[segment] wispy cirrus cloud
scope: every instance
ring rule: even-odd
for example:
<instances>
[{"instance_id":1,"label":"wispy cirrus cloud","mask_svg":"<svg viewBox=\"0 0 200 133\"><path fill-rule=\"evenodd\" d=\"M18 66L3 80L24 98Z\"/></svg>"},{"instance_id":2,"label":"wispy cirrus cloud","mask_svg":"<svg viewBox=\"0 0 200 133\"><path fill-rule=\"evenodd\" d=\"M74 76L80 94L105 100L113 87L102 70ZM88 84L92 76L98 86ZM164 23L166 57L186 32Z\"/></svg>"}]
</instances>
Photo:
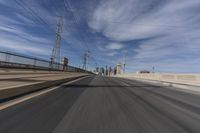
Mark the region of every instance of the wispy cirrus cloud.
<instances>
[{"instance_id":1,"label":"wispy cirrus cloud","mask_svg":"<svg viewBox=\"0 0 200 133\"><path fill-rule=\"evenodd\" d=\"M192 65L200 66L200 64L196 61L199 55L200 49L200 40L198 37L200 34L200 28L199 24L200 20L200 15L196 12L200 11L200 0L190 0L192 1L185 0L181 1L177 0L170 1L166 0L151 0L147 1L139 0L111 0L105 1L103 0L99 6L98 6L89 20L88 25L93 29L99 32L103 33L103 35L113 41L117 42L117 41L127 46L129 53L127 57L130 63L129 66L130 70L135 70L134 68L138 63L141 69L146 68L150 68L155 65L160 66L159 69L162 70L170 70L175 71L175 69L181 71L186 71L186 69L180 69L183 64L188 71L193 71L188 69L190 65L191 67L191 63L197 63ZM124 42L131 42L128 44L122 43ZM174 68L173 70L170 68ZM151 38L153 39L146 39ZM160 65L165 64L167 65Z\"/></svg>"},{"instance_id":2,"label":"wispy cirrus cloud","mask_svg":"<svg viewBox=\"0 0 200 133\"><path fill-rule=\"evenodd\" d=\"M111 50L119 50L125 47L123 46L125 45L118 43L111 43L107 45L106 48L106 49Z\"/></svg>"},{"instance_id":3,"label":"wispy cirrus cloud","mask_svg":"<svg viewBox=\"0 0 200 133\"><path fill-rule=\"evenodd\" d=\"M1 39L0 49L2 49L8 51L13 51L22 53L31 54L37 56L37 57L42 55L45 56L50 55L53 43L54 43L54 38L50 39L44 34L46 34L42 29L42 32L39 31L41 33L39 36L37 30L41 29L41 25L36 23L33 17L30 16L30 13L25 11L18 5L13 1L8 2L4 1L0 2L2 4L1 6L5 8L11 8L7 15L2 12L0 15L1 22L0 23L0 36L1 34L0 41ZM12 8L13 5L17 5L13 7Z\"/></svg>"},{"instance_id":4,"label":"wispy cirrus cloud","mask_svg":"<svg viewBox=\"0 0 200 133\"><path fill-rule=\"evenodd\" d=\"M1 42L0 47L4 49L11 50L9 51L13 50L17 52L27 53L31 52L29 53L44 55L48 55L47 50L49 50L50 49L46 49L52 42L47 38L36 36L38 35L30 34L29 32L19 25L17 25L21 23L19 22L14 19L9 18L9 19L3 19L2 23L0 23L0 33L1 37L0 38ZM28 21L31 22L31 20ZM26 19L28 20L27 17ZM3 17L5 18L5 16ZM6 23L8 24L5 24Z\"/></svg>"},{"instance_id":5,"label":"wispy cirrus cloud","mask_svg":"<svg viewBox=\"0 0 200 133\"><path fill-rule=\"evenodd\" d=\"M71 60L82 63L82 56L88 47L91 52L91 58L97 58L96 62L99 62L102 66L113 65L113 66L125 57L127 61L127 68L131 71L142 69L151 69L154 65L159 71L188 72L199 72L200 65L198 57L200 56L200 36L200 16L198 12L200 11L200 0L111 0L97 0L77 1L69 0L72 9L65 9L63 0L54 1L46 0L42 1L26 0L19 1L25 4L29 11L20 6L15 1L0 0L0 34L3 45L0 44L0 48L16 50L25 53L32 52L34 56L40 53L50 53L55 41L56 20L58 16L62 15L64 20L63 38L61 46L62 46L62 55L71 58ZM77 18L77 22L76 23L73 16ZM192 70L189 66L193 66ZM94 59L91 59L92 64Z\"/></svg>"}]
</instances>

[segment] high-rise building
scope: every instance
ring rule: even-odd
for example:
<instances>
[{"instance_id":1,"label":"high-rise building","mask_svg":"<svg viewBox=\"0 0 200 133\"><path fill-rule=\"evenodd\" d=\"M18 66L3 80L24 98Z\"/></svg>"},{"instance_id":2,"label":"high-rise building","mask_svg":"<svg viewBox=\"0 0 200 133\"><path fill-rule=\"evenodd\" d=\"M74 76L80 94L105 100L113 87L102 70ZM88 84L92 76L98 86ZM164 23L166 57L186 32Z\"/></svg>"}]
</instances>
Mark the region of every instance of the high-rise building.
<instances>
[{"instance_id":1,"label":"high-rise building","mask_svg":"<svg viewBox=\"0 0 200 133\"><path fill-rule=\"evenodd\" d=\"M100 72L99 69L99 67L96 67L96 71L97 73Z\"/></svg>"},{"instance_id":2,"label":"high-rise building","mask_svg":"<svg viewBox=\"0 0 200 133\"><path fill-rule=\"evenodd\" d=\"M122 66L121 62L120 64L119 62L116 66L116 75L117 75L121 74Z\"/></svg>"},{"instance_id":3,"label":"high-rise building","mask_svg":"<svg viewBox=\"0 0 200 133\"><path fill-rule=\"evenodd\" d=\"M68 58L64 57L63 56L61 64L63 65L63 70L67 71L68 67Z\"/></svg>"},{"instance_id":4,"label":"high-rise building","mask_svg":"<svg viewBox=\"0 0 200 133\"><path fill-rule=\"evenodd\" d=\"M100 68L100 72L103 76L105 73L105 71L103 67Z\"/></svg>"}]
</instances>

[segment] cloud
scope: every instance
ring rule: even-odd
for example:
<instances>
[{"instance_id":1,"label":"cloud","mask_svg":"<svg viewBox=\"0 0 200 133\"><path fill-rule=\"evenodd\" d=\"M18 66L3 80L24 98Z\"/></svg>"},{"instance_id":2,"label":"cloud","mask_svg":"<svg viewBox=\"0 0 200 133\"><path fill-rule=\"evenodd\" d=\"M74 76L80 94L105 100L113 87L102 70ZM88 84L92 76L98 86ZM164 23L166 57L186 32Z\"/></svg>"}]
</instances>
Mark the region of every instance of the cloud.
<instances>
[{"instance_id":1,"label":"cloud","mask_svg":"<svg viewBox=\"0 0 200 133\"><path fill-rule=\"evenodd\" d=\"M103 0L96 9L91 17L88 22L89 27L98 32L102 33L105 37L118 43L129 42L138 42L136 43L130 43L126 46L130 56L127 62L131 62L134 61L133 67L129 70L133 70L134 66L146 67L150 68L154 65L160 66L160 70L169 70L186 71L185 67L186 68L191 65L195 65L200 66L200 63L197 63L196 59L200 54L200 44L199 46L200 38L199 39L200 31L200 17L198 14L200 6L200 0L190 0L192 1L184 0L181 1L177 0L170 1L166 0L147 0L149 1L141 0ZM147 38L153 38L151 39L145 39ZM182 67L184 64L185 68Z\"/></svg>"},{"instance_id":2,"label":"cloud","mask_svg":"<svg viewBox=\"0 0 200 133\"><path fill-rule=\"evenodd\" d=\"M65 24L62 43L62 53L66 56L70 56L73 54L80 57L80 62L82 62L82 56L86 48L84 44L86 42L92 54L91 56L98 58L99 64L106 65L117 63L122 56L127 56L127 65L130 71L142 68L150 69L155 65L159 70L166 71L177 71L189 71L189 66L193 66L193 71L199 71L200 65L198 58L200 55L200 24L200 15L197 13L200 12L200 0L112 0L92 0L76 2L72 1L70 2L76 15L78 18L78 24L75 24L72 19L73 13L64 9L63 3L48 1L50 0L40 1L29 0L22 2L26 5L25 7L31 8L38 16L45 20L46 24L34 17L35 16L18 5L13 1L0 0L0 21L0 38L4 43L0 44L0 48L16 50L25 53L36 53L32 55L45 54L49 54L55 41L56 16L61 14L64 15ZM66 47L68 51L66 52Z\"/></svg>"},{"instance_id":3,"label":"cloud","mask_svg":"<svg viewBox=\"0 0 200 133\"><path fill-rule=\"evenodd\" d=\"M1 42L0 47L12 49L19 51L19 50L29 52L34 52L38 53L42 51L44 52L45 51L40 49L41 45L45 45L47 46L50 44L52 44L52 42L50 39L42 37L36 36L38 35L31 34L23 28L21 26L17 25L16 24L14 20L10 19L3 19L2 23L0 24L0 28ZM7 22L8 23L7 25L3 24ZM8 24L12 22L14 23L12 24Z\"/></svg>"},{"instance_id":4,"label":"cloud","mask_svg":"<svg viewBox=\"0 0 200 133\"><path fill-rule=\"evenodd\" d=\"M49 55L50 53L51 45L54 43L48 38L43 37L33 34L31 34L29 30L26 29L22 26L20 26L24 24L22 22L18 21L14 18L10 18L9 16L2 16L1 14L0 18L2 18L2 20L0 24L0 39L1 41L0 48L6 51L12 51L29 54L33 54L37 56L42 55ZM29 23L33 22L29 19L23 16L23 21L29 22ZM23 15L20 15L20 19L22 16Z\"/></svg>"},{"instance_id":5,"label":"cloud","mask_svg":"<svg viewBox=\"0 0 200 133\"><path fill-rule=\"evenodd\" d=\"M111 43L107 45L106 48L106 49L111 50L119 50L125 47L123 46L125 45L118 43Z\"/></svg>"},{"instance_id":6,"label":"cloud","mask_svg":"<svg viewBox=\"0 0 200 133\"><path fill-rule=\"evenodd\" d=\"M9 49L9 51L13 50L12 51L22 52L29 53L27 52L31 53L43 55L49 55L48 51L42 48L35 47L29 46L31 45L26 45L19 43L14 42L12 41L6 40L2 40L2 42L1 47L4 48Z\"/></svg>"},{"instance_id":7,"label":"cloud","mask_svg":"<svg viewBox=\"0 0 200 133\"><path fill-rule=\"evenodd\" d=\"M0 48L6 50L13 51L30 54L31 53L37 56L40 55L49 55L54 43L54 38L50 39L44 34L46 34L44 30L44 29L41 28L41 24L38 24L33 21L35 21L33 17L31 17L29 13L23 10L18 6L11 7L16 3L9 1L11 2L0 1L0 3L10 9L10 12L7 13L10 15L4 14L3 10L1 15L0 13L0 20L1 18L0 27L0 39L1 41ZM44 14L45 11L42 11L41 14ZM45 16L46 17L48 17L47 12ZM40 33L38 35L37 29ZM33 8L37 8L36 6Z\"/></svg>"},{"instance_id":8,"label":"cloud","mask_svg":"<svg viewBox=\"0 0 200 133\"><path fill-rule=\"evenodd\" d=\"M50 52L51 48L47 46L43 45L44 46L40 45L37 45L33 42L35 41L30 41L16 37L12 36L12 39L11 40L9 35L8 37L0 37L1 43L0 45L1 49L7 49L8 51L12 51L24 53L30 54L43 55L50 55Z\"/></svg>"},{"instance_id":9,"label":"cloud","mask_svg":"<svg viewBox=\"0 0 200 133\"><path fill-rule=\"evenodd\" d=\"M109 52L105 55L110 56L112 56L110 57L117 55L117 52Z\"/></svg>"}]
</instances>

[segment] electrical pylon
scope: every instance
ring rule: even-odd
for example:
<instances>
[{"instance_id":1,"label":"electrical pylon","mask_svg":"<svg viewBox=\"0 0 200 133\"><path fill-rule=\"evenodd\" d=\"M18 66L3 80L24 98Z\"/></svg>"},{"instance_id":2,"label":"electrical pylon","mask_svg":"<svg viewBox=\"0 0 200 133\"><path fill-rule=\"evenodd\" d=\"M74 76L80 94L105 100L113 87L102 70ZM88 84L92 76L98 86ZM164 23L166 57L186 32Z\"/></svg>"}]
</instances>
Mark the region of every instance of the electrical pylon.
<instances>
[{"instance_id":1,"label":"electrical pylon","mask_svg":"<svg viewBox=\"0 0 200 133\"><path fill-rule=\"evenodd\" d=\"M52 51L51 60L52 65L51 63L52 67L53 65L54 64L60 63L60 51L61 41L63 29L63 17L59 16L58 19L57 23L56 36L55 44Z\"/></svg>"},{"instance_id":2,"label":"electrical pylon","mask_svg":"<svg viewBox=\"0 0 200 133\"><path fill-rule=\"evenodd\" d=\"M89 55L90 52L88 51L86 51L83 58L83 70L87 70L87 67Z\"/></svg>"}]
</instances>

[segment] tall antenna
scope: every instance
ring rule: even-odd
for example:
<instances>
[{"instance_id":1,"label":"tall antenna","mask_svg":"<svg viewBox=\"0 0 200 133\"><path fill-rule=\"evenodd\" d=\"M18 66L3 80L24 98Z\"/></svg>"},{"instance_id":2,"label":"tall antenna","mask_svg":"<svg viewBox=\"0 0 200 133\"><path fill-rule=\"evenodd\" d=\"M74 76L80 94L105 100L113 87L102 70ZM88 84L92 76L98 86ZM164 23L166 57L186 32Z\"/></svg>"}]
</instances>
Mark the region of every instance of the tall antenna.
<instances>
[{"instance_id":1,"label":"tall antenna","mask_svg":"<svg viewBox=\"0 0 200 133\"><path fill-rule=\"evenodd\" d=\"M87 67L89 56L90 51L87 50L84 55L83 60L83 69L86 70L87 70Z\"/></svg>"},{"instance_id":2,"label":"tall antenna","mask_svg":"<svg viewBox=\"0 0 200 133\"><path fill-rule=\"evenodd\" d=\"M51 60L51 65L53 65L55 63L59 63L60 61L60 48L62 35L63 29L63 19L60 15L58 18L57 25L56 34L56 38L54 47L52 51Z\"/></svg>"}]
</instances>

